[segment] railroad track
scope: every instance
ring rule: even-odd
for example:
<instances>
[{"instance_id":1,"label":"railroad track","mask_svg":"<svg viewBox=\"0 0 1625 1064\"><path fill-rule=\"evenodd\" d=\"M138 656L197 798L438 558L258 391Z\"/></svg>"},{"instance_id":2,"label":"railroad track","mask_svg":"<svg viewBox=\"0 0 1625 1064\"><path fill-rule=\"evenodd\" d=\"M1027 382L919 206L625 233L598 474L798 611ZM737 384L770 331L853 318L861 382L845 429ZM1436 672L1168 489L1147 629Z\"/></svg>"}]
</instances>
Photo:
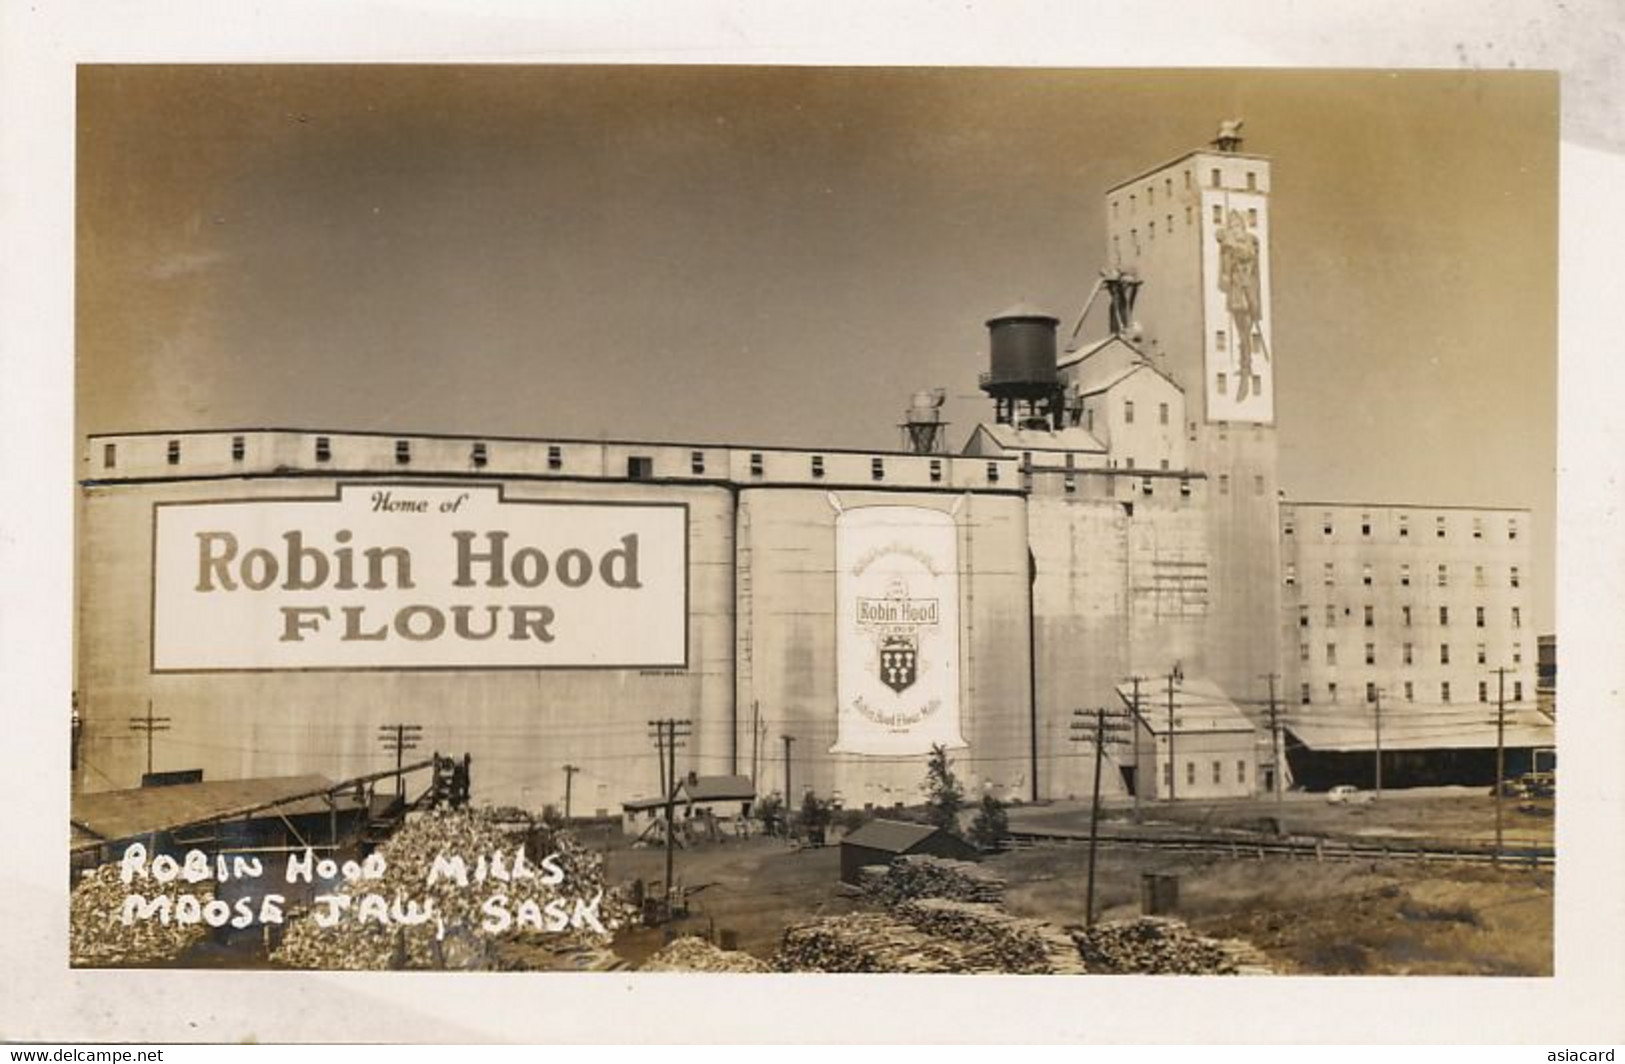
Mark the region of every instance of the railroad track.
<instances>
[{"instance_id":1,"label":"railroad track","mask_svg":"<svg viewBox=\"0 0 1625 1064\"><path fill-rule=\"evenodd\" d=\"M1402 860L1493 864L1498 859L1493 847L1442 844L1416 840L1383 840L1361 841L1345 839L1286 837L1133 833L1115 832L1098 837L1101 847L1134 848L1245 858L1283 857L1324 861L1379 860ZM1009 849L1088 845L1088 834L1054 829L1011 829ZM1499 862L1510 865L1555 866L1555 849L1551 847L1503 846Z\"/></svg>"}]
</instances>

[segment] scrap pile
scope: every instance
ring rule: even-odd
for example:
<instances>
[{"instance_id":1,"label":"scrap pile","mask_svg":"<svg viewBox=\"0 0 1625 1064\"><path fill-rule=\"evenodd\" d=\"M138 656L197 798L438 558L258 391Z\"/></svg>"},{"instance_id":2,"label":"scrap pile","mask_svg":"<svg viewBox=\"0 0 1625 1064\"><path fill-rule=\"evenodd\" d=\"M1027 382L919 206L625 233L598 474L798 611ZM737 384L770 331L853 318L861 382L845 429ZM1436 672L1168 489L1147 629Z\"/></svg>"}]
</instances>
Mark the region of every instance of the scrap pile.
<instances>
[{"instance_id":1,"label":"scrap pile","mask_svg":"<svg viewBox=\"0 0 1625 1064\"><path fill-rule=\"evenodd\" d=\"M1042 921L1014 916L996 905L934 898L904 901L885 913L867 912L826 918L788 928L774 963L780 971L1001 974L1084 974L1076 946L1061 929Z\"/></svg>"},{"instance_id":2,"label":"scrap pile","mask_svg":"<svg viewBox=\"0 0 1625 1064\"><path fill-rule=\"evenodd\" d=\"M889 866L864 868L860 885L865 900L884 906L885 910L825 918L788 928L774 962L781 971L1004 974L1083 974L1076 946L1060 927L1013 915L1002 908L1006 881L973 863L921 855L896 857Z\"/></svg>"},{"instance_id":3,"label":"scrap pile","mask_svg":"<svg viewBox=\"0 0 1625 1064\"><path fill-rule=\"evenodd\" d=\"M922 932L898 918L883 913L856 913L824 918L788 928L773 962L777 970L788 972L873 973L958 973L995 974L1002 970L996 966L979 964L960 944Z\"/></svg>"},{"instance_id":4,"label":"scrap pile","mask_svg":"<svg viewBox=\"0 0 1625 1064\"><path fill-rule=\"evenodd\" d=\"M914 927L929 934L951 940L977 955L982 963L992 963L997 971L1013 974L1084 974L1086 970L1074 942L1062 929L1045 921L1012 915L997 905L963 902L940 898L925 898L904 903L894 911Z\"/></svg>"},{"instance_id":5,"label":"scrap pile","mask_svg":"<svg viewBox=\"0 0 1625 1064\"><path fill-rule=\"evenodd\" d=\"M889 866L872 866L862 870L860 886L868 899L889 906L917 898L943 898L966 902L994 904L1002 903L1006 885L1004 879L973 863L924 855L909 855L895 858Z\"/></svg>"},{"instance_id":6,"label":"scrap pile","mask_svg":"<svg viewBox=\"0 0 1625 1064\"><path fill-rule=\"evenodd\" d=\"M497 938L521 937L532 932L515 921L501 932L487 932L484 902L496 894L506 897L505 911L516 915L527 900L539 907L558 900L567 914L603 890L598 919L610 934L634 917L617 892L606 890L601 858L563 832L534 839L528 857L539 874L540 859L550 854L565 874L562 882L549 886L541 877L475 882L478 857L502 854L508 861L526 843L525 836L508 830L488 811L466 808L437 810L412 818L378 850L388 863L381 879L335 884L329 889L355 894L377 894L393 905L414 901L423 907L432 902L435 918L421 923L358 921L352 911L332 927L321 927L307 910L291 920L273 961L286 967L347 970L422 969L495 969L503 966L495 948ZM466 886L443 875L431 886L428 875L437 857L462 857L470 875ZM587 928L545 933L553 946L565 946L564 938L600 946L602 937Z\"/></svg>"},{"instance_id":7,"label":"scrap pile","mask_svg":"<svg viewBox=\"0 0 1625 1064\"><path fill-rule=\"evenodd\" d=\"M1266 959L1245 942L1213 940L1196 934L1178 919L1152 918L1073 929L1009 913L1002 905L1006 881L971 863L909 855L895 860L887 867L864 868L860 885L865 899L885 909L824 918L788 928L774 962L779 971L1004 974L1084 974L1089 972L1163 974L1268 974Z\"/></svg>"},{"instance_id":8,"label":"scrap pile","mask_svg":"<svg viewBox=\"0 0 1625 1064\"><path fill-rule=\"evenodd\" d=\"M743 973L765 973L773 971L768 965L744 952L724 950L700 938L689 936L676 939L655 954L641 966L641 971L670 972Z\"/></svg>"},{"instance_id":9,"label":"scrap pile","mask_svg":"<svg viewBox=\"0 0 1625 1064\"><path fill-rule=\"evenodd\" d=\"M1222 942L1199 935L1178 920L1164 917L1142 917L1134 920L1098 924L1090 929L1073 929L1072 936L1084 962L1090 972L1121 974L1267 974L1270 970L1261 955L1247 944L1235 941Z\"/></svg>"},{"instance_id":10,"label":"scrap pile","mask_svg":"<svg viewBox=\"0 0 1625 1064\"><path fill-rule=\"evenodd\" d=\"M84 874L70 896L70 962L76 966L107 966L148 965L174 959L209 933L208 925L200 921L181 926L174 918L173 905L182 894L190 894L202 906L214 899L211 881L190 884L180 879L161 885L150 879L139 879L128 885L122 883L118 864L110 862ZM125 898L137 893L148 903L161 896L168 899L170 918L166 923L156 915L124 925L122 916Z\"/></svg>"}]
</instances>

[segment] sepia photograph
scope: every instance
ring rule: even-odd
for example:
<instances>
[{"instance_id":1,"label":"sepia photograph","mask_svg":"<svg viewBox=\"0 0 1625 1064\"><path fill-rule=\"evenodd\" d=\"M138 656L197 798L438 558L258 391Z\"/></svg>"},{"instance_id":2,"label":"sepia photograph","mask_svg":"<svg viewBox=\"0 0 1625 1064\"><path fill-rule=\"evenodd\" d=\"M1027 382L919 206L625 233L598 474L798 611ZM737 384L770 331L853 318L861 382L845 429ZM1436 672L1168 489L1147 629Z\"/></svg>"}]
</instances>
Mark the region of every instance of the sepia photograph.
<instances>
[{"instance_id":1,"label":"sepia photograph","mask_svg":"<svg viewBox=\"0 0 1625 1064\"><path fill-rule=\"evenodd\" d=\"M1559 78L1551 71L88 62L75 71L73 623L67 962L76 968L415 972L1552 977L1558 844L1557 404Z\"/></svg>"}]
</instances>

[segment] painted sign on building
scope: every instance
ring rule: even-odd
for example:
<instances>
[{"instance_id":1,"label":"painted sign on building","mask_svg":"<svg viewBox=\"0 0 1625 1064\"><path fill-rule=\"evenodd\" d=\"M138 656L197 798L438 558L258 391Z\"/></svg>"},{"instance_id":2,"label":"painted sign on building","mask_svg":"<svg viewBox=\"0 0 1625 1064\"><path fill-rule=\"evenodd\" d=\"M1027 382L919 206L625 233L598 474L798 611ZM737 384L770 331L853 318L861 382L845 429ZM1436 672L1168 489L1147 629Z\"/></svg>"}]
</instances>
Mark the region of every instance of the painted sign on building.
<instances>
[{"instance_id":1,"label":"painted sign on building","mask_svg":"<svg viewBox=\"0 0 1625 1064\"><path fill-rule=\"evenodd\" d=\"M1203 231L1202 267L1204 280L1203 307L1206 326L1207 418L1213 421L1274 422L1273 350L1271 345L1269 247L1267 200L1262 194L1227 190L1205 190L1202 197Z\"/></svg>"},{"instance_id":2,"label":"painted sign on building","mask_svg":"<svg viewBox=\"0 0 1625 1064\"><path fill-rule=\"evenodd\" d=\"M395 483L343 485L332 498L155 504L152 665L156 672L289 669L640 667L686 667L687 511L677 504L543 502L506 499L500 488Z\"/></svg>"},{"instance_id":3,"label":"painted sign on building","mask_svg":"<svg viewBox=\"0 0 1625 1064\"><path fill-rule=\"evenodd\" d=\"M907 506L871 506L842 511L836 519L836 578L838 729L832 752L884 756L927 754L933 744L962 747L959 678L960 663L958 533L953 515L937 510Z\"/></svg>"}]
</instances>

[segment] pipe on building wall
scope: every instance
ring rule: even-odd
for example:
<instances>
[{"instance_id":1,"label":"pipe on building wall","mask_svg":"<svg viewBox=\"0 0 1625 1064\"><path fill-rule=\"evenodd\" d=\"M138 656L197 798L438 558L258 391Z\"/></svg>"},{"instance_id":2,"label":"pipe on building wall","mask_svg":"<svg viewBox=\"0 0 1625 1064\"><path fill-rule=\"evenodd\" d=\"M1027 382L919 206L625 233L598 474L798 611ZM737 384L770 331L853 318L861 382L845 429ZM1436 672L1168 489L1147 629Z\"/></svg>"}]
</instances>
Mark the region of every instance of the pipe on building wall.
<instances>
[{"instance_id":1,"label":"pipe on building wall","mask_svg":"<svg viewBox=\"0 0 1625 1064\"><path fill-rule=\"evenodd\" d=\"M1039 757L1038 728L1038 711L1034 590L1037 573L1036 558L1029 545L1029 582L1027 603L1028 635L1029 695L1030 797L1032 801L1037 803L1040 794L1038 773Z\"/></svg>"},{"instance_id":2,"label":"pipe on building wall","mask_svg":"<svg viewBox=\"0 0 1625 1064\"><path fill-rule=\"evenodd\" d=\"M728 487L732 510L731 561L729 568L731 604L730 659L731 718L730 737L730 775L739 776L739 754L740 750L739 731L740 718L739 695L739 602L738 591L740 515L740 490L738 485L729 483ZM752 769L752 787L756 786L754 763Z\"/></svg>"}]
</instances>

